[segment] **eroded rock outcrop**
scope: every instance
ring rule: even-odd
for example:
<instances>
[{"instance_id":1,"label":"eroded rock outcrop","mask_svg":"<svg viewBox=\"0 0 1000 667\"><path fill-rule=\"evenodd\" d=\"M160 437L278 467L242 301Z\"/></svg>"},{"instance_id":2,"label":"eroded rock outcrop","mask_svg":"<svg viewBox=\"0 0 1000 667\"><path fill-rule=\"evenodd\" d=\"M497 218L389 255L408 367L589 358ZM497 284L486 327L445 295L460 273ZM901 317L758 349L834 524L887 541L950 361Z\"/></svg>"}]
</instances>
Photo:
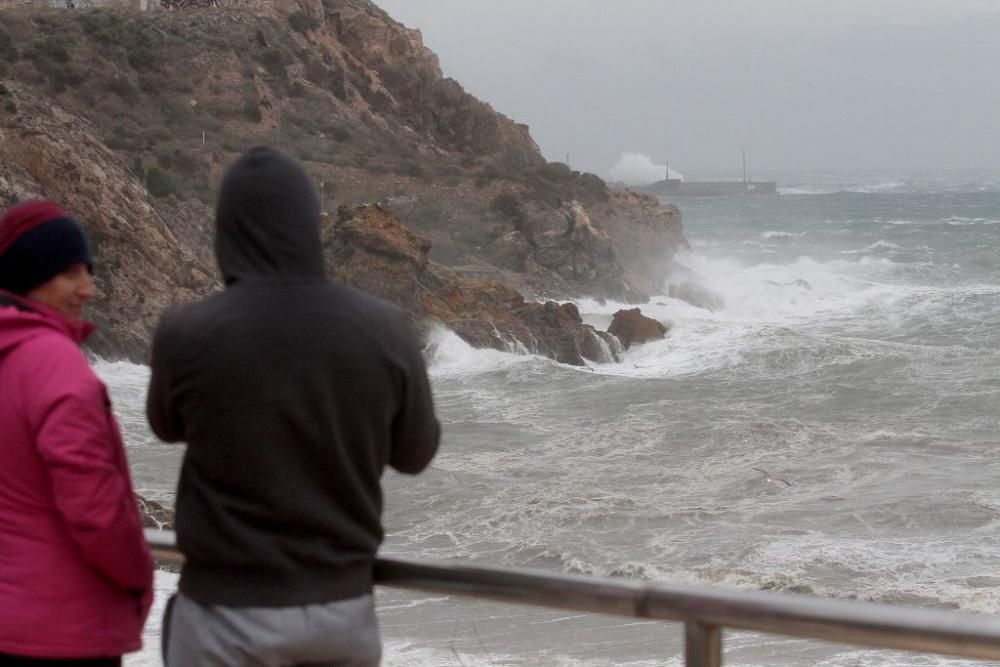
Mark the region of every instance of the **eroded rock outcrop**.
<instances>
[{"instance_id":1,"label":"eroded rock outcrop","mask_svg":"<svg viewBox=\"0 0 1000 667\"><path fill-rule=\"evenodd\" d=\"M0 95L0 104L10 104L7 113L0 113L0 208L28 198L54 198L82 222L93 245L98 294L89 315L99 327L87 346L97 354L143 360L149 333L164 306L179 300L191 300L212 286L212 271L164 221L119 156L95 137L87 123L40 99L16 84L5 84Z\"/></svg>"},{"instance_id":2,"label":"eroded rock outcrop","mask_svg":"<svg viewBox=\"0 0 1000 667\"><path fill-rule=\"evenodd\" d=\"M498 281L464 276L455 271L429 260L430 241L402 225L395 217L379 205L365 205L355 208L341 208L336 220L328 220L324 229L324 253L330 273L343 282L395 303L422 321L440 321L472 345L510 351L522 350L547 356L563 363L579 365L585 360L610 361L615 359L615 339L584 323L573 304L527 302L519 292Z\"/></svg>"},{"instance_id":3,"label":"eroded rock outcrop","mask_svg":"<svg viewBox=\"0 0 1000 667\"><path fill-rule=\"evenodd\" d=\"M143 527L166 530L172 530L174 527L174 514L173 510L158 502L148 499L141 495L135 493L135 497L143 520Z\"/></svg>"},{"instance_id":4,"label":"eroded rock outcrop","mask_svg":"<svg viewBox=\"0 0 1000 667\"><path fill-rule=\"evenodd\" d=\"M666 326L660 322L642 314L639 308L618 310L614 315L608 330L609 333L617 337L625 349L652 340L659 340L664 338L668 330Z\"/></svg>"}]
</instances>

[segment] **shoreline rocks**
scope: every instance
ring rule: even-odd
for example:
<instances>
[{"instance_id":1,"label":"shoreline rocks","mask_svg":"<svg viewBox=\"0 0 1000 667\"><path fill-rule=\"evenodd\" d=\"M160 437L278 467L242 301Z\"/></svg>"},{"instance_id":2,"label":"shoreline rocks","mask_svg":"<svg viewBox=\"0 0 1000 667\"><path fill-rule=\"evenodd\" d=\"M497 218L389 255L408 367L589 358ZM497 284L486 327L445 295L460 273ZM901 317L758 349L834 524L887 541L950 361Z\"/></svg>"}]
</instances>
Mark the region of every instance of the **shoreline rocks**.
<instances>
[{"instance_id":1,"label":"shoreline rocks","mask_svg":"<svg viewBox=\"0 0 1000 667\"><path fill-rule=\"evenodd\" d=\"M660 322L642 314L640 308L633 308L616 311L607 332L617 337L625 350L633 346L653 340L659 340L664 338L668 330L666 326Z\"/></svg>"},{"instance_id":2,"label":"shoreline rocks","mask_svg":"<svg viewBox=\"0 0 1000 667\"><path fill-rule=\"evenodd\" d=\"M138 494L134 494L143 520L143 527L164 530L174 530L174 511L160 503L146 498Z\"/></svg>"},{"instance_id":3,"label":"shoreline rocks","mask_svg":"<svg viewBox=\"0 0 1000 667\"><path fill-rule=\"evenodd\" d=\"M378 204L339 209L336 221L328 222L324 229L324 254L329 274L347 284L394 303L410 313L417 322L440 321L473 347L487 347L505 351L521 350L550 357L562 363L584 365L584 359L597 362L617 361L616 340L608 333L599 331L583 322L575 305L550 301L543 303L529 302L515 289L496 280L464 276L429 259L431 243L427 238L403 226L396 217Z\"/></svg>"}]
</instances>

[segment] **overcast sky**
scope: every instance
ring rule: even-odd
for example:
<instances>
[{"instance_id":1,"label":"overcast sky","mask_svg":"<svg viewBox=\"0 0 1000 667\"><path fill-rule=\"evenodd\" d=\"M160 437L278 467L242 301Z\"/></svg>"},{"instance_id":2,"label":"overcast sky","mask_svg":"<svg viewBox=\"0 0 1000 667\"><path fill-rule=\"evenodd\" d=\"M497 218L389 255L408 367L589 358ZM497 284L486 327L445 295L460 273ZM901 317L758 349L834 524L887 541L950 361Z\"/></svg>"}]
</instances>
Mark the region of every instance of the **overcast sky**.
<instances>
[{"instance_id":1,"label":"overcast sky","mask_svg":"<svg viewBox=\"0 0 1000 667\"><path fill-rule=\"evenodd\" d=\"M746 148L752 170L1000 168L1000 0L599 0L374 0L400 22L422 30L425 44L439 55L444 72L504 114L527 124L548 159L563 161L568 153L572 167L606 175L625 153L634 152L683 172L740 170L740 148Z\"/></svg>"}]
</instances>

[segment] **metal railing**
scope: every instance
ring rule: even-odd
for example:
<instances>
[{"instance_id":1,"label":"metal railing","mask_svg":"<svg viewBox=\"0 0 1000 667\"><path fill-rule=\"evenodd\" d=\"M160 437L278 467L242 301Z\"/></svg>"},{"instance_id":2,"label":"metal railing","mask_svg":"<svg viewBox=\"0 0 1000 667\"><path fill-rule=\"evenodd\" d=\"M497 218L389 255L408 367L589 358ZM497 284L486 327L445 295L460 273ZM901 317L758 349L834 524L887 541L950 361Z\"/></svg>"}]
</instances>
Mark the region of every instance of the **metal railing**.
<instances>
[{"instance_id":1,"label":"metal railing","mask_svg":"<svg viewBox=\"0 0 1000 667\"><path fill-rule=\"evenodd\" d=\"M595 577L557 575L524 569L445 564L397 558L377 558L374 577L378 585L428 592L460 595L503 602L645 619L685 623L685 664L691 667L719 667L722 663L722 629L729 628L869 647L939 654L985 660L1000 659L1000 618L963 612L910 608L874 603L833 600L797 595L723 589L704 586L656 584ZM162 563L177 564L184 560L177 550L173 531L147 530L146 535L156 558Z\"/></svg>"}]
</instances>

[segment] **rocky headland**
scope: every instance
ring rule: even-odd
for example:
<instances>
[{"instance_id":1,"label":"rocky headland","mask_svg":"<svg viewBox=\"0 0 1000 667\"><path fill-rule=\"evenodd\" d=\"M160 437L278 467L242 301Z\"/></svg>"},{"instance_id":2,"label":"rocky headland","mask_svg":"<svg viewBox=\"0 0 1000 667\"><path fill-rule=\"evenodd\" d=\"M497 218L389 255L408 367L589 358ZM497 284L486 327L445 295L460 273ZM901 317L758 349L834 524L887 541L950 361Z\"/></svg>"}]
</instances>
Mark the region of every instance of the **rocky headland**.
<instances>
[{"instance_id":1,"label":"rocky headland","mask_svg":"<svg viewBox=\"0 0 1000 667\"><path fill-rule=\"evenodd\" d=\"M100 293L91 314L100 327L91 349L104 356L144 360L148 338L159 312L170 303L194 298L219 287L211 249L212 202L221 173L245 148L258 143L277 144L303 161L325 203L324 250L331 275L400 305L421 322L441 321L473 345L532 351L571 364L614 359L619 352L618 338L584 324L574 306L556 301L585 295L638 303L661 290L675 252L685 244L679 211L648 196L608 187L599 177L544 160L527 127L497 113L442 73L436 56L423 45L420 33L402 26L368 0L283 0L240 7L138 12L115 9L0 9L0 206L38 195L57 199L80 218L94 240Z\"/></svg>"}]
</instances>

